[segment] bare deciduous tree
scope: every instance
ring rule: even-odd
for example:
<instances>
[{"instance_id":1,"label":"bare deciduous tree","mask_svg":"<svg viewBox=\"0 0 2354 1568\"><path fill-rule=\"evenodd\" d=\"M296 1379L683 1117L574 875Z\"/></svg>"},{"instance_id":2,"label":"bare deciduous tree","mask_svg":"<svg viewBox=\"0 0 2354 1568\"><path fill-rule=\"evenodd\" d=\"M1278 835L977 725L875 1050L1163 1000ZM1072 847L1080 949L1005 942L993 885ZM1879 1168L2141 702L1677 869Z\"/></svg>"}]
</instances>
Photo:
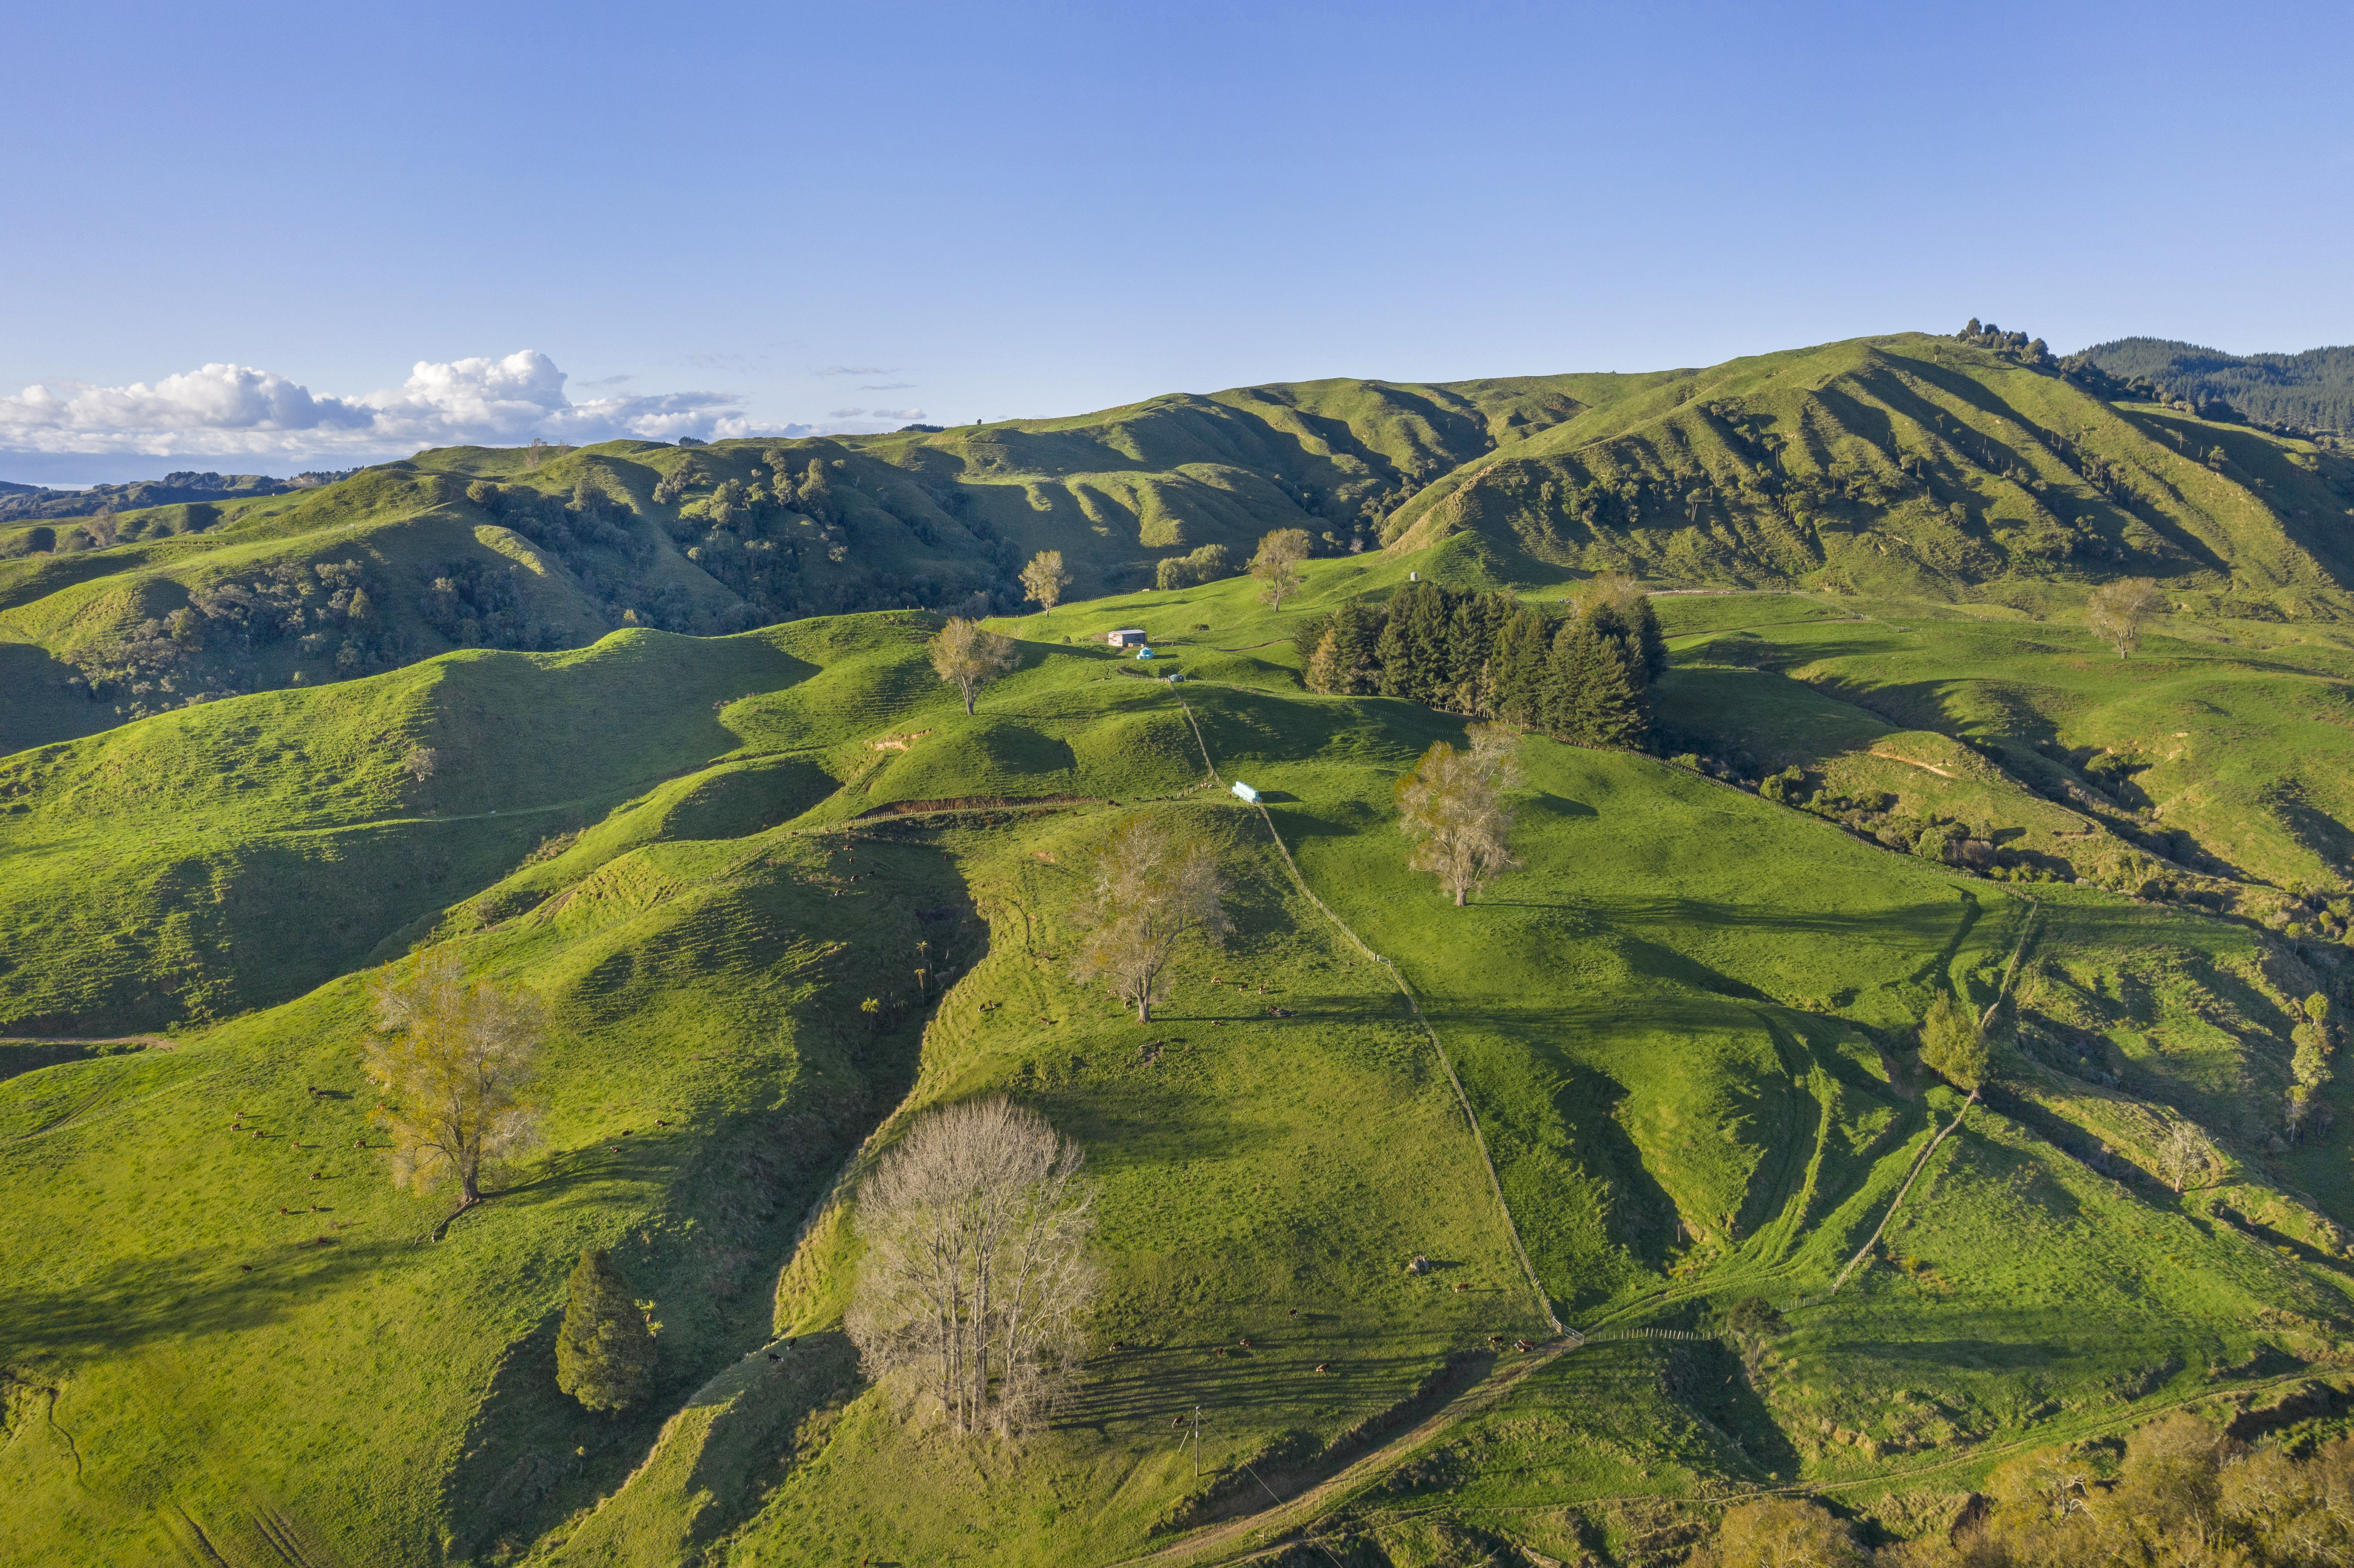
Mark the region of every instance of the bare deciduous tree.
<instances>
[{"instance_id":1,"label":"bare deciduous tree","mask_svg":"<svg viewBox=\"0 0 2354 1568\"><path fill-rule=\"evenodd\" d=\"M419 745L411 748L403 760L401 767L419 785L432 777L437 769L440 755L436 749Z\"/></svg>"},{"instance_id":2,"label":"bare deciduous tree","mask_svg":"<svg viewBox=\"0 0 2354 1568\"><path fill-rule=\"evenodd\" d=\"M1015 666L1018 656L1013 640L982 629L977 622L960 617L951 619L929 644L932 663L941 680L959 686L967 714L971 715L979 690Z\"/></svg>"},{"instance_id":3,"label":"bare deciduous tree","mask_svg":"<svg viewBox=\"0 0 2354 1568\"><path fill-rule=\"evenodd\" d=\"M2088 628L2115 646L2121 660L2126 659L2137 647L2142 622L2160 607L2161 599L2155 580L2145 577L2116 580L2096 588L2088 599L2084 618Z\"/></svg>"},{"instance_id":4,"label":"bare deciduous tree","mask_svg":"<svg viewBox=\"0 0 2354 1568\"><path fill-rule=\"evenodd\" d=\"M2213 1150L2196 1127L2187 1121L2178 1120L2171 1123L2160 1136L2156 1151L2157 1173L2179 1195L2187 1184L2206 1173L2217 1163Z\"/></svg>"},{"instance_id":5,"label":"bare deciduous tree","mask_svg":"<svg viewBox=\"0 0 2354 1568\"><path fill-rule=\"evenodd\" d=\"M1097 1272L1085 1252L1094 1224L1093 1192L1078 1179L1084 1154L1035 1113L1000 1097L929 1111L882 1160L859 1193L857 1227L867 1248L844 1325L874 1378L898 1381L938 1401L959 1432L1024 1430L1043 1420L1078 1360L1082 1319L1096 1288Z\"/></svg>"},{"instance_id":6,"label":"bare deciduous tree","mask_svg":"<svg viewBox=\"0 0 2354 1568\"><path fill-rule=\"evenodd\" d=\"M1299 591L1305 581L1299 564L1309 556L1312 543L1306 530L1299 528L1276 529L1264 535L1247 570L1263 583L1259 599L1278 611L1284 599Z\"/></svg>"},{"instance_id":7,"label":"bare deciduous tree","mask_svg":"<svg viewBox=\"0 0 2354 1568\"><path fill-rule=\"evenodd\" d=\"M1214 854L1202 843L1181 844L1167 826L1140 815L1115 831L1097 861L1093 926L1080 946L1074 970L1080 980L1107 980L1124 1003L1134 1006L1140 1022L1150 1022L1151 1005L1162 997L1161 980L1182 940L1191 934L1216 946L1233 927L1223 907L1224 885Z\"/></svg>"},{"instance_id":8,"label":"bare deciduous tree","mask_svg":"<svg viewBox=\"0 0 2354 1568\"><path fill-rule=\"evenodd\" d=\"M1461 907L1469 893L1499 873L1521 863L1509 851L1507 840L1513 818L1502 792L1518 779L1511 732L1499 725L1473 726L1470 750L1458 752L1447 742L1435 743L1413 771L1400 779L1396 792L1400 830L1417 842L1410 862L1415 869L1434 873Z\"/></svg>"},{"instance_id":9,"label":"bare deciduous tree","mask_svg":"<svg viewBox=\"0 0 2354 1568\"><path fill-rule=\"evenodd\" d=\"M467 985L462 964L454 954L442 951L422 955L380 975L372 988L380 1034L366 1048L366 1071L387 1097L376 1117L392 1137L394 1180L422 1191L452 1180L461 1187L462 1207L480 1202L483 1171L537 1144L537 1112L521 1098L537 1056L546 1023L545 1008L530 993L504 991L486 981Z\"/></svg>"},{"instance_id":10,"label":"bare deciduous tree","mask_svg":"<svg viewBox=\"0 0 2354 1568\"><path fill-rule=\"evenodd\" d=\"M1020 573L1025 599L1039 603L1043 609L1050 610L1058 603L1063 591L1072 579L1059 549L1038 552Z\"/></svg>"}]
</instances>

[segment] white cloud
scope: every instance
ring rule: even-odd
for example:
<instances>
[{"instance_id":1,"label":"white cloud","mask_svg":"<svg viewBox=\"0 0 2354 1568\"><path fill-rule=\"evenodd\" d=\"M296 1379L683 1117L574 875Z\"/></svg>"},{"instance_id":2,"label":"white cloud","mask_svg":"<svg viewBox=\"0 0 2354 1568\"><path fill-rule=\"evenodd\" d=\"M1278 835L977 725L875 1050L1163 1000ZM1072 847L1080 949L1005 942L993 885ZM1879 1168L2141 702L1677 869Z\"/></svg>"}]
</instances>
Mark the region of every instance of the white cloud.
<instances>
[{"instance_id":1,"label":"white cloud","mask_svg":"<svg viewBox=\"0 0 2354 1568\"><path fill-rule=\"evenodd\" d=\"M814 374L822 376L836 376L898 374L896 367L882 367L868 366L849 366L834 365L817 369Z\"/></svg>"},{"instance_id":2,"label":"white cloud","mask_svg":"<svg viewBox=\"0 0 2354 1568\"><path fill-rule=\"evenodd\" d=\"M917 384L901 381L878 384L864 385L859 387L860 390L891 390L908 389Z\"/></svg>"},{"instance_id":3,"label":"white cloud","mask_svg":"<svg viewBox=\"0 0 2354 1568\"><path fill-rule=\"evenodd\" d=\"M736 395L703 390L570 401L565 391L567 376L545 354L525 349L504 357L416 363L403 386L353 397L323 396L274 373L224 363L121 388L74 383L37 384L0 401L0 450L48 453L133 452L156 456L386 457L431 446L516 443L537 438L583 443L624 437L668 440L689 435L709 440L754 435L804 435L811 426L767 424L752 418Z\"/></svg>"},{"instance_id":4,"label":"white cloud","mask_svg":"<svg viewBox=\"0 0 2354 1568\"><path fill-rule=\"evenodd\" d=\"M831 420L861 421L906 421L921 420L924 411L919 408L899 409L851 408L830 410L825 418ZM826 433L870 433L843 430Z\"/></svg>"}]
</instances>

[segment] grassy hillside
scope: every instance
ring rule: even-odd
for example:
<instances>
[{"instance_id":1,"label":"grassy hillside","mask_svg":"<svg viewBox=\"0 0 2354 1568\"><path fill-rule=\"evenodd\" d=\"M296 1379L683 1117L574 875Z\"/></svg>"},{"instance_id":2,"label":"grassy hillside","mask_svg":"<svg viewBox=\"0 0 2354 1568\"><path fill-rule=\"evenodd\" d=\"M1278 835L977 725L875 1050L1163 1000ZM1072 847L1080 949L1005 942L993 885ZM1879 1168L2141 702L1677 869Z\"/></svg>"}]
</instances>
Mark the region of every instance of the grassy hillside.
<instances>
[{"instance_id":1,"label":"grassy hillside","mask_svg":"<svg viewBox=\"0 0 2354 1568\"><path fill-rule=\"evenodd\" d=\"M2210 603L2244 598L2274 613L2341 613L2354 573L2354 466L2332 448L2146 405L2109 403L2061 372L1974 344L1910 333L1734 361L1598 402L1526 442L1469 464L1424 491L1389 520L1384 536L1409 551L1467 531L1509 556L1582 572L1612 567L1673 583L1758 586L1805 583L1843 592L1970 594L2025 604L2052 604L2073 584L2114 575L2150 574Z\"/></svg>"},{"instance_id":2,"label":"grassy hillside","mask_svg":"<svg viewBox=\"0 0 2354 1568\"><path fill-rule=\"evenodd\" d=\"M1187 1541L1206 1562L1249 1548L1220 1522L1313 1486L1293 1515L1373 1563L1641 1556L1673 1543L1684 1505L1759 1485L1819 1484L1908 1534L2014 1445L2102 1433L2186 1399L2245 1406L2337 1375L2354 1336L2354 1184L2325 1118L2294 1148L2276 1137L2301 999L2342 990L2327 908L2265 926L2257 875L2323 873L2291 829L2245 825L2275 754L2327 755L2331 651L2166 640L2121 667L2064 624L1773 595L1669 599L1661 724L1737 779L1797 761L1809 778L1784 804L1672 760L1529 741L1513 870L1459 910L1406 864L1388 801L1398 772L1463 722L1398 700L1306 694L1288 631L1304 616L1418 574L1471 580L1500 558L1467 539L1321 562L1280 617L1235 581L1076 603L1013 621L1023 659L969 717L924 662L925 615L824 616L716 639L623 630L578 652L462 651L318 690L271 690L154 716L7 759L1 998L11 1030L49 1037L167 1029L156 1049L0 1044L0 1320L11 1563L1100 1563ZM849 1208L858 1171L922 1107L1002 1090L1082 1143L1102 1193L1104 1289L1085 1380L1049 1431L1023 1449L958 1449L860 1378L839 1326L859 1262ZM545 1147L470 1214L392 1189L365 1126L365 977L426 943L551 1002ZM1068 974L1093 846L1130 813L1153 812L1216 848L1239 930L1226 951L1189 954L1151 1026ZM660 1396L627 1417L593 1417L554 1390L552 1337L572 1260L608 1245L663 1326ZM1883 847L1819 798L1888 791L1870 815L1973 814L2021 828L1984 876ZM1968 1108L1913 1057L1912 1027L1941 988L1995 1012L2002 1078ZM2250 838L2243 860L2166 873L2221 902L2095 886L2177 821L2198 841ZM2201 1126L2222 1163L2179 1197L2151 1174L2168 1124ZM1751 1294L1782 1308L1786 1335L1744 1341L1722 1315ZM1147 666L1100 647L1104 628L1143 624L1161 656ZM2130 752L2158 722L2194 731L2179 758Z\"/></svg>"}]
</instances>

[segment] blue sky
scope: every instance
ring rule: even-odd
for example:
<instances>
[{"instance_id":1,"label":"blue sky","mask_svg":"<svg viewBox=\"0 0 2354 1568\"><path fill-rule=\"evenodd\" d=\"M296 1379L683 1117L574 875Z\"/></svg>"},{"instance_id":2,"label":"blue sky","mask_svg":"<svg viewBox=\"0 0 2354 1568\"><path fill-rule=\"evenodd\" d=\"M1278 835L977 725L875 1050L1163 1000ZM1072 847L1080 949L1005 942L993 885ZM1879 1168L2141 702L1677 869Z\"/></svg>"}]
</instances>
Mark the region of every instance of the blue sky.
<instances>
[{"instance_id":1,"label":"blue sky","mask_svg":"<svg viewBox=\"0 0 2354 1568\"><path fill-rule=\"evenodd\" d=\"M2354 18L2344 7L1215 5L748 6L16 6L0 18L0 57L11 60L5 185L12 242L0 250L0 479L77 483L196 466L278 471L347 464L445 440L851 428L1075 412L1171 391L1341 375L1411 379L1708 364L1742 354L1983 316L2068 347L2137 332L2245 351L2354 341L2354 97L2342 83Z\"/></svg>"}]
</instances>

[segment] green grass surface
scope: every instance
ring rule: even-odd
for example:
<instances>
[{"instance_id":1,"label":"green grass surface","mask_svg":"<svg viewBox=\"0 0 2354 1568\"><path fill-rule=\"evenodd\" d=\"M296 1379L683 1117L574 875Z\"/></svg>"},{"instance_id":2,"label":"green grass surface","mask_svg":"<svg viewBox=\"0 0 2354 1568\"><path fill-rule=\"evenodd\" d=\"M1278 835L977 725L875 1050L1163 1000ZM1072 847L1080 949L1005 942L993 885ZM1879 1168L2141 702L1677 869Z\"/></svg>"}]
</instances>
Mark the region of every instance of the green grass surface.
<instances>
[{"instance_id":1,"label":"green grass surface","mask_svg":"<svg viewBox=\"0 0 2354 1568\"><path fill-rule=\"evenodd\" d=\"M2343 1148L2274 1149L2294 1002L2333 980L2337 948L2082 885L1998 883L1931 863L1657 758L1529 742L1513 869L1458 910L1406 864L1388 803L1396 775L1463 721L1398 701L1305 695L1288 634L1298 619L1419 572L1476 581L1494 562L1461 540L1419 556L1327 560L1279 616L1238 581L1078 603L1011 622L1023 659L969 716L925 663L920 614L821 618L720 639L630 630L571 653L460 652L354 683L211 703L7 758L0 992L9 1033L96 1034L171 1025L172 1049L99 1054L34 1046L0 1078L0 1362L10 1377L0 1480L16 1504L0 1562L610 1563L1112 1562L1381 1447L1458 1386L1491 1377L1500 1393L1331 1502L1332 1519L1402 1560L1471 1539L1636 1551L1655 1503L1805 1479L1872 1497L1965 1481L1914 1471L2330 1370L2349 1320ZM858 1255L837 1173L927 1106L1003 1090L1081 1141L1102 1190L1104 1289L1086 1375L1051 1429L1025 1449L960 1449L861 1379L839 1331ZM1678 662L1660 695L1665 722L1819 768L1946 764L1962 810L2074 814L1959 741L1998 689L2067 749L2174 681L2255 704L2236 643L2104 665L2068 627L1760 596L1662 600ZM469 1215L392 1189L364 1136L362 979L422 940L550 999L546 1149ZM1240 929L1227 951L1190 954L1150 1026L1068 977L1092 845L1129 812L1157 812L1217 847ZM567 1272L584 1245L610 1245L663 1326L661 1397L625 1418L591 1417L554 1391L552 1340ZM1934 1154L1865 1268L1821 1300L1958 1101L1911 1060L1908 1032L1940 986L1992 1005L2007 975L2004 1083ZM1552 1310L1596 1337L1509 1383L1488 1341L1543 1332L1511 1243L1516 1225ZM2179 1200L2140 1171L2171 1115L2208 1128L2227 1166ZM1784 1305L1792 1330L1748 1361L1721 1342L1615 1333L1707 1330L1712 1311L1755 1292ZM1146 665L1100 645L1113 626L1145 625L1162 656ZM1493 1185L1440 1054L1446 1053L1494 1160ZM1206 1411L1200 1478L1174 1422ZM2256 778L2262 760L2232 744L2213 776ZM421 784L400 763L420 743L444 758ZM1264 817L1218 787L1240 777L1265 792ZM2310 684L2332 682L2327 648L2301 648Z\"/></svg>"}]
</instances>

